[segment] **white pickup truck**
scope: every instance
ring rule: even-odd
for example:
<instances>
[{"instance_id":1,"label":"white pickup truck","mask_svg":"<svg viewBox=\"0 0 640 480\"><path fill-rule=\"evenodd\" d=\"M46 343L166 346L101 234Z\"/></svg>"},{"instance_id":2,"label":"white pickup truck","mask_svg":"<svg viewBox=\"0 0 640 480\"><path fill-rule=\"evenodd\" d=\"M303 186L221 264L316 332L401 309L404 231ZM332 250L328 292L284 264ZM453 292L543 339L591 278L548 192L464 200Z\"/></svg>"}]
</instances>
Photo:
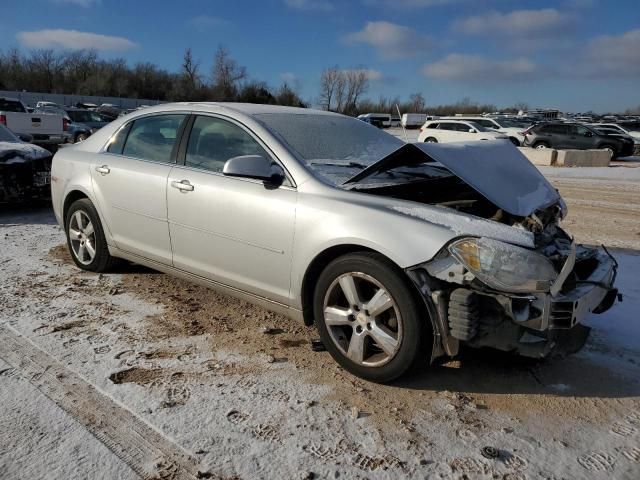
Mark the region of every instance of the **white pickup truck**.
<instances>
[{"instance_id":1,"label":"white pickup truck","mask_svg":"<svg viewBox=\"0 0 640 480\"><path fill-rule=\"evenodd\" d=\"M0 124L5 126L19 136L30 136L34 144L55 145L63 143L67 140L68 121L62 115L52 114L48 114L28 113L26 108L20 100L10 98L0 97Z\"/></svg>"}]
</instances>

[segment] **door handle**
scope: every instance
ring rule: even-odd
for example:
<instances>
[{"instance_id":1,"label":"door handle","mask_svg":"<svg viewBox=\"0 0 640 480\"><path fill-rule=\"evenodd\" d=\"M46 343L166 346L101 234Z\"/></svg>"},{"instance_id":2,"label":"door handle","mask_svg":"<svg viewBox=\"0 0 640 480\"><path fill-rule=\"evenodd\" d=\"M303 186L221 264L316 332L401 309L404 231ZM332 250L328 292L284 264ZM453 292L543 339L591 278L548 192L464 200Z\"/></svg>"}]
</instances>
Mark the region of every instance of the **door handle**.
<instances>
[{"instance_id":1,"label":"door handle","mask_svg":"<svg viewBox=\"0 0 640 480\"><path fill-rule=\"evenodd\" d=\"M177 181L171 181L171 186L178 189L182 191L194 191L194 186L186 179L179 182Z\"/></svg>"},{"instance_id":2,"label":"door handle","mask_svg":"<svg viewBox=\"0 0 640 480\"><path fill-rule=\"evenodd\" d=\"M101 165L103 166L96 167L95 170L100 173L104 175L109 174L110 172L110 170L107 165Z\"/></svg>"}]
</instances>

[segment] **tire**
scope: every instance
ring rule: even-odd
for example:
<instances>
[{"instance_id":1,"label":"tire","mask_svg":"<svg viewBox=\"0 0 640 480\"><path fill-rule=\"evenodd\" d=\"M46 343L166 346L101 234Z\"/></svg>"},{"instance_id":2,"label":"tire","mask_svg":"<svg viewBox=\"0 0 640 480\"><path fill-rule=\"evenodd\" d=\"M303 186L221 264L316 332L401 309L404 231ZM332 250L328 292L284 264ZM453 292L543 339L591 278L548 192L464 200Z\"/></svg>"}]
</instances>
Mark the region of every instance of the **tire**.
<instances>
[{"instance_id":1,"label":"tire","mask_svg":"<svg viewBox=\"0 0 640 480\"><path fill-rule=\"evenodd\" d=\"M532 146L532 148L539 149L551 148L550 147L550 146L547 142L539 141L540 142L535 142Z\"/></svg>"},{"instance_id":2,"label":"tire","mask_svg":"<svg viewBox=\"0 0 640 480\"><path fill-rule=\"evenodd\" d=\"M76 201L70 206L65 216L65 230L69 251L74 262L80 269L95 272L104 272L112 269L121 261L109 254L108 247L98 213L89 199L85 198ZM91 255L92 249L94 253Z\"/></svg>"},{"instance_id":3,"label":"tire","mask_svg":"<svg viewBox=\"0 0 640 480\"><path fill-rule=\"evenodd\" d=\"M428 137L423 141L426 143L438 143L437 139L433 137Z\"/></svg>"},{"instance_id":4,"label":"tire","mask_svg":"<svg viewBox=\"0 0 640 480\"><path fill-rule=\"evenodd\" d=\"M75 139L74 143L79 143L85 141L89 136L88 134L84 133L79 133L75 138Z\"/></svg>"},{"instance_id":5,"label":"tire","mask_svg":"<svg viewBox=\"0 0 640 480\"><path fill-rule=\"evenodd\" d=\"M613 159L617 157L617 155L616 151L613 146L612 146L608 144L604 144L597 147L600 149L606 150L610 151L611 155L611 159Z\"/></svg>"},{"instance_id":6,"label":"tire","mask_svg":"<svg viewBox=\"0 0 640 480\"><path fill-rule=\"evenodd\" d=\"M384 257L376 253L363 252L344 255L331 262L320 275L314 293L314 313L315 323L323 343L335 361L352 374L367 380L384 383L398 378L423 361L428 359L431 346L432 331L427 312L410 282L403 271ZM343 280L346 285L353 284L360 300L353 306L343 288ZM377 290L384 290L385 295L379 295L379 299L390 299L390 307L388 302L369 302L381 293ZM361 349L351 348L362 344ZM331 311L331 315L325 315L325 311ZM379 345L386 345L385 350Z\"/></svg>"},{"instance_id":7,"label":"tire","mask_svg":"<svg viewBox=\"0 0 640 480\"><path fill-rule=\"evenodd\" d=\"M520 142L517 138L513 137L509 137L509 139L513 145L517 147L521 146Z\"/></svg>"}]
</instances>

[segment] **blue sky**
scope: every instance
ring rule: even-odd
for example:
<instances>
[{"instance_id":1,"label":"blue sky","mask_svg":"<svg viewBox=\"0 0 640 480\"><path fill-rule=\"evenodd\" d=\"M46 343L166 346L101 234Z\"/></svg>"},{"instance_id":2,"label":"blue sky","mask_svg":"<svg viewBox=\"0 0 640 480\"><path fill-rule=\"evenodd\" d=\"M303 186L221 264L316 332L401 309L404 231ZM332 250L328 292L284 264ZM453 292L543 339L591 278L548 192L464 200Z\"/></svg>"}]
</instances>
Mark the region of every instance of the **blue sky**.
<instances>
[{"instance_id":1,"label":"blue sky","mask_svg":"<svg viewBox=\"0 0 640 480\"><path fill-rule=\"evenodd\" d=\"M468 97L475 101L507 105L522 101L536 107L557 107L565 111L619 111L640 105L640 0L536 0L264 0L260 1L222 0L3 0L0 18L0 48L97 48L103 58L124 57L131 63L149 61L176 72L185 48L191 47L204 72L209 71L213 54L219 44L227 46L238 63L246 66L251 77L277 86L284 79L296 85L303 97L313 102L317 96L320 73L324 67L364 68L370 71L371 86L367 95L373 98L383 95L404 97L420 91L432 106Z\"/></svg>"}]
</instances>

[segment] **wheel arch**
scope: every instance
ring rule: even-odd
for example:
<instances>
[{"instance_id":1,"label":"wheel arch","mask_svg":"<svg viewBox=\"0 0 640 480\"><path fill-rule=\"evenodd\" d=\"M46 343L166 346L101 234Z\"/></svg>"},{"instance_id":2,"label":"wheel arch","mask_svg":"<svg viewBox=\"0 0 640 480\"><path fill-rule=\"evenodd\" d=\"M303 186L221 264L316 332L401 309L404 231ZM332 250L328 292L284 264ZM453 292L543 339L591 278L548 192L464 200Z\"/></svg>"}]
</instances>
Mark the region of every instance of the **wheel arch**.
<instances>
[{"instance_id":1,"label":"wheel arch","mask_svg":"<svg viewBox=\"0 0 640 480\"><path fill-rule=\"evenodd\" d=\"M85 192L79 189L75 189L68 192L65 197L63 204L62 214L63 224L66 218L67 213L71 205L76 201L85 198L90 199L89 195Z\"/></svg>"},{"instance_id":2,"label":"wheel arch","mask_svg":"<svg viewBox=\"0 0 640 480\"><path fill-rule=\"evenodd\" d=\"M374 253L379 255L405 273L407 282L411 287L412 294L416 295L416 298L420 297L420 293L411 278L406 274L406 270L401 267L391 258L378 250L363 245L346 243L329 247L316 255L307 268L303 277L300 295L304 325L310 326L314 324L313 302L314 290L318 279L325 267L334 260L344 255L354 253Z\"/></svg>"}]
</instances>

